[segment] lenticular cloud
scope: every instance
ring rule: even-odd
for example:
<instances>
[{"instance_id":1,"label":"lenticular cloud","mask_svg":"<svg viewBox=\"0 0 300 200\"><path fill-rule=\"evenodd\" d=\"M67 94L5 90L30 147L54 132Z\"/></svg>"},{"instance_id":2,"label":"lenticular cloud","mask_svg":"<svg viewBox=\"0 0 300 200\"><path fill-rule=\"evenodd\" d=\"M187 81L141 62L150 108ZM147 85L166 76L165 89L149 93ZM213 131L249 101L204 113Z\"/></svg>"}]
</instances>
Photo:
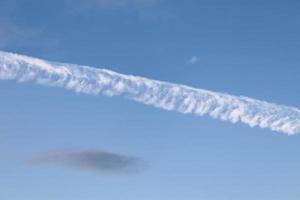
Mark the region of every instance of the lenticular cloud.
<instances>
[{"instance_id":1,"label":"lenticular cloud","mask_svg":"<svg viewBox=\"0 0 300 200\"><path fill-rule=\"evenodd\" d=\"M249 98L241 96L235 96L223 93L194 88L182 85L159 81L136 76L120 74L109 70L76 65L52 62L26 56L9 53L0 51L0 80L16 80L19 82L31 81L43 85L60 87L82 93L97 95L103 94L109 96L114 96L119 95L145 104L172 111L177 111L181 113L190 113L199 116L208 115L214 118L232 122L232 123L241 122L253 127L257 126L292 135L300 132L300 110L296 108L279 105Z\"/></svg>"}]
</instances>

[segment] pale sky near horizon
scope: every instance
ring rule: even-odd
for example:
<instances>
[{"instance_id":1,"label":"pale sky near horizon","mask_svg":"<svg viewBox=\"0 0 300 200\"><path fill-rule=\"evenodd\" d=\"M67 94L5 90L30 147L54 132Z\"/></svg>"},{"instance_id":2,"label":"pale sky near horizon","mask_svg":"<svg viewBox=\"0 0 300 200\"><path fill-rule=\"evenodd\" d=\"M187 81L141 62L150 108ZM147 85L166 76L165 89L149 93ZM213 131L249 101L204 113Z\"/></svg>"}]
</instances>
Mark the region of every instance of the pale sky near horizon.
<instances>
[{"instance_id":1,"label":"pale sky near horizon","mask_svg":"<svg viewBox=\"0 0 300 200\"><path fill-rule=\"evenodd\" d=\"M78 94L58 88L44 87L30 83L20 84L13 81L0 81L0 200L69 200L94 199L117 200L179 200L183 199L198 200L298 200L300 196L300 158L300 135L288 136L265 129L251 128L242 124L231 124L205 117L201 118L153 108L121 98ZM280 1L236 0L223 1L219 0L183 1L157 0L88 0L84 1L66 0L41 1L33 0L1 0L0 5L0 50L33 56L50 60L107 68L121 73L130 74L212 90L247 96L276 103L300 108L300 23L300 2L295 0ZM138 168L130 172L123 171L123 166ZM46 162L41 165L35 162Z\"/></svg>"}]
</instances>

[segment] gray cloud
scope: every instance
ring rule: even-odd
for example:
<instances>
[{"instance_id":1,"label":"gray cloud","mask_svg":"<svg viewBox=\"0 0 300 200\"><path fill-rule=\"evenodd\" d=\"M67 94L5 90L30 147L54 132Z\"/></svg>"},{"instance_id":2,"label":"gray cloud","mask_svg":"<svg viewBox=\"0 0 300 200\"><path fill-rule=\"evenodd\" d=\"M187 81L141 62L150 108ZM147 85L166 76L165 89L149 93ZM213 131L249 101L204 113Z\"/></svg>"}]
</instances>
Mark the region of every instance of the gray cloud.
<instances>
[{"instance_id":1,"label":"gray cloud","mask_svg":"<svg viewBox=\"0 0 300 200\"><path fill-rule=\"evenodd\" d=\"M112 153L104 151L94 150L90 150L86 151L64 151L52 152L46 153L29 160L28 164L35 165L58 166L77 169L84 170L92 171L102 173L109 173L113 174L118 173L128 173L137 172L139 168L141 163L140 159L119 154Z\"/></svg>"}]
</instances>

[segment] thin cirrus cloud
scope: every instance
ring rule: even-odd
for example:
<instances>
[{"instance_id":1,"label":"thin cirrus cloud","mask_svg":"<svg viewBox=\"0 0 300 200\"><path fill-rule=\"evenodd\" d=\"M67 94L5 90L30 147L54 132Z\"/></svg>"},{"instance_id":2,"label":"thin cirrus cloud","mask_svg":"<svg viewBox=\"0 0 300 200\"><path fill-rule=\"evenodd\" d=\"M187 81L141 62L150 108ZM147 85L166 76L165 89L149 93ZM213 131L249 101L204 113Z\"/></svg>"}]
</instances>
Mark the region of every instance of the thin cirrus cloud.
<instances>
[{"instance_id":1,"label":"thin cirrus cloud","mask_svg":"<svg viewBox=\"0 0 300 200\"><path fill-rule=\"evenodd\" d=\"M31 28L25 28L14 22L8 19L1 17L0 18L0 47L3 48L11 46L21 46L25 44L28 40L38 36L40 32L40 30Z\"/></svg>"},{"instance_id":2,"label":"thin cirrus cloud","mask_svg":"<svg viewBox=\"0 0 300 200\"><path fill-rule=\"evenodd\" d=\"M130 13L137 16L142 19L153 20L172 17L172 15L166 7L165 0L65 0L65 4L68 11L72 13L78 14L79 13L83 13L87 14L91 12L101 12L105 11L118 13L122 12L126 13Z\"/></svg>"},{"instance_id":3,"label":"thin cirrus cloud","mask_svg":"<svg viewBox=\"0 0 300 200\"><path fill-rule=\"evenodd\" d=\"M48 86L59 87L81 93L96 95L117 96L122 96L144 104L171 111L175 111L186 114L186 113L193 114L197 116L209 115L213 118L234 123L240 122L253 127L267 128L271 130L292 135L300 132L300 111L298 108L285 106L254 99L243 96L235 96L224 93L195 88L183 85L159 81L141 77L121 74L109 70L69 64L52 62L27 56L4 52L0 52L0 79L5 80L16 80L20 82L30 81L39 84Z\"/></svg>"},{"instance_id":4,"label":"thin cirrus cloud","mask_svg":"<svg viewBox=\"0 0 300 200\"><path fill-rule=\"evenodd\" d=\"M1 13L2 11L0 7L0 47L1 49L14 47L34 47L32 48L38 47L44 51L46 51L55 47L56 48L59 42L58 38L48 37L44 30L38 27L34 26L32 26L12 20L11 17L7 16L2 16ZM34 41L36 42L31 42Z\"/></svg>"},{"instance_id":5,"label":"thin cirrus cloud","mask_svg":"<svg viewBox=\"0 0 300 200\"><path fill-rule=\"evenodd\" d=\"M39 165L48 166L55 166L68 168L72 168L82 170L108 174L123 173L130 173L137 172L141 164L141 160L137 158L109 152L96 150L89 150L87 151L65 151L49 152L38 156L28 161L29 164L36 166L41 166Z\"/></svg>"},{"instance_id":6,"label":"thin cirrus cloud","mask_svg":"<svg viewBox=\"0 0 300 200\"><path fill-rule=\"evenodd\" d=\"M198 57L196 56L192 56L188 61L189 64L196 64L198 61Z\"/></svg>"},{"instance_id":7,"label":"thin cirrus cloud","mask_svg":"<svg viewBox=\"0 0 300 200\"><path fill-rule=\"evenodd\" d=\"M66 0L67 4L70 5L77 6L75 5L80 5L81 8L85 8L102 9L131 9L139 11L143 11L145 9L153 8L159 5L159 4L161 0Z\"/></svg>"}]
</instances>

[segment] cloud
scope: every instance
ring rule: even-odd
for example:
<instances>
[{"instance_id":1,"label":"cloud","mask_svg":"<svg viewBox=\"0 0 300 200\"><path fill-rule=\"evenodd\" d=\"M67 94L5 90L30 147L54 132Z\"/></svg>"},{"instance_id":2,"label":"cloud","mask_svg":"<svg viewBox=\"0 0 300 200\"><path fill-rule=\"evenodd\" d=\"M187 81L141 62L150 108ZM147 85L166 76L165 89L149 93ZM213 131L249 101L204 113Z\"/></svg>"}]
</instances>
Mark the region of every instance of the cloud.
<instances>
[{"instance_id":1,"label":"cloud","mask_svg":"<svg viewBox=\"0 0 300 200\"><path fill-rule=\"evenodd\" d=\"M107 9L111 10L120 9L131 9L139 12L154 8L159 5L159 4L161 0L66 0L67 4L69 5L78 6L78 4L81 8L96 9Z\"/></svg>"},{"instance_id":2,"label":"cloud","mask_svg":"<svg viewBox=\"0 0 300 200\"><path fill-rule=\"evenodd\" d=\"M189 59L188 63L191 64L196 64L198 61L198 57L197 56L193 56Z\"/></svg>"},{"instance_id":3,"label":"cloud","mask_svg":"<svg viewBox=\"0 0 300 200\"><path fill-rule=\"evenodd\" d=\"M40 30L29 28L25 28L19 25L8 19L2 18L0 18L0 48L4 48L12 45L16 45L20 46L24 45L27 41L39 35Z\"/></svg>"},{"instance_id":4,"label":"cloud","mask_svg":"<svg viewBox=\"0 0 300 200\"><path fill-rule=\"evenodd\" d=\"M39 59L21 55L4 52L0 52L0 79L5 80L17 80L18 82L31 81L42 85L60 87L82 93L96 95L102 94L108 96L122 96L144 104L171 111L176 111L184 114L189 113L198 116L208 115L214 118L234 123L241 122L252 127L256 127L267 128L271 130L281 132L292 135L300 132L300 110L297 108L285 106L254 99L242 96L236 96L223 93L194 88L188 86L159 81L136 76L120 74L109 70L69 64L51 62Z\"/></svg>"},{"instance_id":5,"label":"cloud","mask_svg":"<svg viewBox=\"0 0 300 200\"><path fill-rule=\"evenodd\" d=\"M18 23L8 18L0 16L0 47L1 49L18 47L30 47L31 49L35 48L39 49L40 52L45 52L43 51L52 50L55 46L57 52L57 47L59 43L59 40L55 38L49 37L47 35L44 30L38 27L29 26Z\"/></svg>"},{"instance_id":6,"label":"cloud","mask_svg":"<svg viewBox=\"0 0 300 200\"><path fill-rule=\"evenodd\" d=\"M53 152L43 154L30 160L28 163L32 165L37 165L56 166L92 171L102 173L130 173L135 172L139 169L139 165L141 161L137 158L127 156L113 153L102 151L92 150L88 150L90 151L86 151L68 152L67 151Z\"/></svg>"},{"instance_id":7,"label":"cloud","mask_svg":"<svg viewBox=\"0 0 300 200\"><path fill-rule=\"evenodd\" d=\"M24 48L37 49L43 52L56 47L58 43L58 39L48 35L48 31L41 27L36 25L32 22L24 19L25 18L16 17L18 13L19 13L24 9L21 2L16 0L2 1L0 0L0 49L11 48ZM54 51L57 52L57 47Z\"/></svg>"},{"instance_id":8,"label":"cloud","mask_svg":"<svg viewBox=\"0 0 300 200\"><path fill-rule=\"evenodd\" d=\"M168 0L65 0L65 6L68 12L75 15L79 14L87 14L97 12L108 12L122 14L133 15L138 17L138 19L149 20L159 20L157 19L163 20L173 18L174 16L168 5Z\"/></svg>"}]
</instances>

